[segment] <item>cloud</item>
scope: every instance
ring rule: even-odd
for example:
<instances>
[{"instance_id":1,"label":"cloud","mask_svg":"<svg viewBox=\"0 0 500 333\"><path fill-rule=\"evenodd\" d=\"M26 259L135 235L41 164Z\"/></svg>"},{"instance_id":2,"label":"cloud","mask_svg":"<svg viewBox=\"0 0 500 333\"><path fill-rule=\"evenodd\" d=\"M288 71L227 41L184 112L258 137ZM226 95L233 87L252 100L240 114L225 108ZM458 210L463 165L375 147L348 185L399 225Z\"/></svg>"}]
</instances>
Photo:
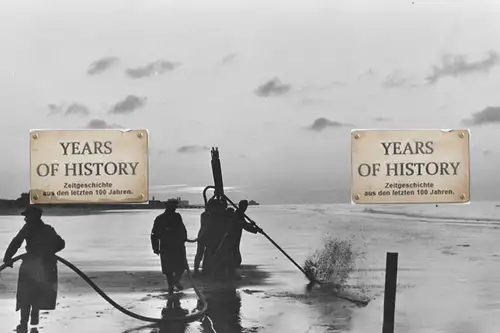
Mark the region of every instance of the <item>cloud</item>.
<instances>
[{"instance_id":1,"label":"cloud","mask_svg":"<svg viewBox=\"0 0 500 333\"><path fill-rule=\"evenodd\" d=\"M386 122L391 121L391 119L383 117L377 117L373 119L374 121L381 122Z\"/></svg>"},{"instance_id":2,"label":"cloud","mask_svg":"<svg viewBox=\"0 0 500 333\"><path fill-rule=\"evenodd\" d=\"M146 97L140 97L133 95L128 95L125 99L116 103L109 112L109 113L114 114L128 114L133 112L136 110L145 106L147 99Z\"/></svg>"},{"instance_id":3,"label":"cloud","mask_svg":"<svg viewBox=\"0 0 500 333\"><path fill-rule=\"evenodd\" d=\"M332 121L322 117L315 120L312 125L307 128L310 130L319 132L324 130L329 127L334 127L334 128L346 126L352 126L348 124L344 124L336 121Z\"/></svg>"},{"instance_id":4,"label":"cloud","mask_svg":"<svg viewBox=\"0 0 500 333\"><path fill-rule=\"evenodd\" d=\"M64 106L62 105L53 104L49 104L48 107L49 111L49 115L51 115L58 114L62 112Z\"/></svg>"},{"instance_id":5,"label":"cloud","mask_svg":"<svg viewBox=\"0 0 500 333\"><path fill-rule=\"evenodd\" d=\"M65 113L66 116L79 115L90 115L91 112L89 111L88 107L82 104L77 103L73 103L69 105L66 110Z\"/></svg>"},{"instance_id":6,"label":"cloud","mask_svg":"<svg viewBox=\"0 0 500 333\"><path fill-rule=\"evenodd\" d=\"M117 57L105 57L91 63L87 71L88 76L89 75L94 75L101 74L112 67L112 66L116 64L119 60Z\"/></svg>"},{"instance_id":7,"label":"cloud","mask_svg":"<svg viewBox=\"0 0 500 333\"><path fill-rule=\"evenodd\" d=\"M159 61L153 62L142 67L130 68L125 71L128 76L135 79L143 78L147 77L160 75L166 73L164 72L169 72L173 71L181 65L180 63L161 60L157 60Z\"/></svg>"},{"instance_id":8,"label":"cloud","mask_svg":"<svg viewBox=\"0 0 500 333\"><path fill-rule=\"evenodd\" d=\"M114 124L109 124L105 121L100 119L93 119L89 121L89 122L86 126L86 128L91 129L108 129L119 128L123 128L122 126Z\"/></svg>"},{"instance_id":9,"label":"cloud","mask_svg":"<svg viewBox=\"0 0 500 333\"><path fill-rule=\"evenodd\" d=\"M432 74L425 78L429 84L433 84L445 77L456 77L463 75L479 72L489 72L494 67L500 63L500 57L496 52L490 51L485 59L477 61L468 62L465 55L446 55L442 57L442 66L433 66L432 70Z\"/></svg>"},{"instance_id":10,"label":"cloud","mask_svg":"<svg viewBox=\"0 0 500 333\"><path fill-rule=\"evenodd\" d=\"M266 97L283 95L287 93L291 90L291 85L287 84L283 84L278 78L274 78L259 86L254 92L257 96L262 97Z\"/></svg>"},{"instance_id":11,"label":"cloud","mask_svg":"<svg viewBox=\"0 0 500 333\"><path fill-rule=\"evenodd\" d=\"M195 145L189 145L185 146L182 146L177 149L177 152L180 153L195 153L193 154L200 153L206 151L210 151L210 149L209 148L205 146Z\"/></svg>"},{"instance_id":12,"label":"cloud","mask_svg":"<svg viewBox=\"0 0 500 333\"><path fill-rule=\"evenodd\" d=\"M468 125L482 125L492 123L500 123L500 107L498 106L494 107L490 106L478 112L472 114L471 118L463 120L463 124Z\"/></svg>"},{"instance_id":13,"label":"cloud","mask_svg":"<svg viewBox=\"0 0 500 333\"><path fill-rule=\"evenodd\" d=\"M401 87L405 85L408 81L408 79L402 78L397 78L392 76L388 76L384 81L383 83L382 83L384 87L388 88L392 88Z\"/></svg>"},{"instance_id":14,"label":"cloud","mask_svg":"<svg viewBox=\"0 0 500 333\"><path fill-rule=\"evenodd\" d=\"M86 116L91 114L91 113L88 107L82 104L78 103L72 103L68 106L66 107L63 102L60 104L50 104L48 105L49 113L48 115L52 115L64 113L65 116L81 115Z\"/></svg>"},{"instance_id":15,"label":"cloud","mask_svg":"<svg viewBox=\"0 0 500 333\"><path fill-rule=\"evenodd\" d=\"M409 79L402 76L400 71L397 71L387 76L382 83L383 86L387 88L393 88L405 86L409 81Z\"/></svg>"},{"instance_id":16,"label":"cloud","mask_svg":"<svg viewBox=\"0 0 500 333\"><path fill-rule=\"evenodd\" d=\"M237 55L238 54L232 53L227 55L222 59L221 64L222 65L228 65L230 64L236 59Z\"/></svg>"}]
</instances>

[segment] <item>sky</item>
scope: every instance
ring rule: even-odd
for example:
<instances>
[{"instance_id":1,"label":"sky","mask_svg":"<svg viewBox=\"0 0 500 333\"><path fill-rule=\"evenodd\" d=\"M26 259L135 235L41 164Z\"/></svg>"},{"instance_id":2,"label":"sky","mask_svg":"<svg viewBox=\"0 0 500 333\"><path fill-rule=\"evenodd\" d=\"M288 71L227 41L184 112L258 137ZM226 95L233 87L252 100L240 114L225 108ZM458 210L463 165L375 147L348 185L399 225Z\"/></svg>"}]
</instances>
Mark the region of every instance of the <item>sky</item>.
<instances>
[{"instance_id":1,"label":"sky","mask_svg":"<svg viewBox=\"0 0 500 333\"><path fill-rule=\"evenodd\" d=\"M0 109L2 113L0 143L4 155L0 167L0 197L12 198L29 189L29 129L146 128L150 133L150 192L158 199L180 196L194 203L202 202L201 189L213 183L210 164L210 147L219 147L225 186L232 200L253 199L263 204L331 203L350 201L350 131L357 128L388 129L470 128L471 132L471 168L472 200L500 199L500 152L496 145L500 119L500 3L494 1L318 0L254 1L214 0L209 1L19 0L0 2Z\"/></svg>"}]
</instances>

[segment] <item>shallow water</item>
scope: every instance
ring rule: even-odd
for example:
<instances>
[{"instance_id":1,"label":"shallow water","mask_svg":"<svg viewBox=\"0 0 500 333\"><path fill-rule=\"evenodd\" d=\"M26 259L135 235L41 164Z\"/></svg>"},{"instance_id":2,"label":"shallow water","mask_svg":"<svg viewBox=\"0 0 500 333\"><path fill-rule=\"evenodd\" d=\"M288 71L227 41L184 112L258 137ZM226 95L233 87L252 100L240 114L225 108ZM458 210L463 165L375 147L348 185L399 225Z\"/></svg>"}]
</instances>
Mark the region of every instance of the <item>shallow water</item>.
<instances>
[{"instance_id":1,"label":"shallow water","mask_svg":"<svg viewBox=\"0 0 500 333\"><path fill-rule=\"evenodd\" d=\"M396 332L413 332L480 333L497 332L500 325L500 287L499 251L498 242L500 234L496 220L498 209L493 202L455 206L368 206L375 211L368 211L363 207L347 205L299 205L250 207L249 214L262 228L300 264L319 246L323 237L352 238L359 255L349 286L351 292L362 293L375 299L366 307L358 308L323 291L315 290L309 295L305 290L307 279L262 235L245 234L242 243L243 264L256 265L271 275L262 285L228 289L207 296L210 313L216 332L380 332L382 319L385 254L392 251L399 253L399 281L396 308ZM158 257L151 252L149 236L153 220L160 211L137 211L88 216L46 217L46 222L54 226L67 242L67 247L60 255L85 271L147 271L159 269ZM139 328L141 323L133 319L125 318L111 309L95 318L95 313L81 313L79 317L95 323L110 316L108 332L162 332L166 331L211 332L210 323L194 322L185 327ZM156 298L137 303L137 295L125 294L117 297L139 312L159 316L165 301ZM23 223L20 217L0 217L0 244L2 251ZM194 238L198 232L200 210L180 210L186 224L190 238ZM82 327L82 321L62 320L64 331L78 332ZM110 308L97 295L84 295L97 307ZM195 244L187 244L188 259L192 266L195 252ZM0 318L12 317L12 308L0 307ZM190 310L196 305L187 299L181 304ZM66 309L58 309L49 316L61 316ZM52 327L51 332L59 332Z\"/></svg>"}]
</instances>

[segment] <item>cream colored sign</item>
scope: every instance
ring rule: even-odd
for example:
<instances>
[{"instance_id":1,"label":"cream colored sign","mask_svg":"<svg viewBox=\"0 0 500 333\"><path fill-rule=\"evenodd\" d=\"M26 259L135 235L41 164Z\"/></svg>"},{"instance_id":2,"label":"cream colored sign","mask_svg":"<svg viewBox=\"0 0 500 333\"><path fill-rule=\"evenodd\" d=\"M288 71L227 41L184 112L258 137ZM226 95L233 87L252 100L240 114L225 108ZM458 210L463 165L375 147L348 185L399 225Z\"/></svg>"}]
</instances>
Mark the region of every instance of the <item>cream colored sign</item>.
<instances>
[{"instance_id":1,"label":"cream colored sign","mask_svg":"<svg viewBox=\"0 0 500 333\"><path fill-rule=\"evenodd\" d=\"M31 188L30 195L32 203L46 204L125 203L139 203L148 201L149 184L148 175L148 130L38 130L30 132L30 178Z\"/></svg>"},{"instance_id":2,"label":"cream colored sign","mask_svg":"<svg viewBox=\"0 0 500 333\"><path fill-rule=\"evenodd\" d=\"M351 195L352 203L362 204L450 203L466 203L470 201L470 173L469 142L470 134L468 130L354 130L351 134Z\"/></svg>"}]
</instances>

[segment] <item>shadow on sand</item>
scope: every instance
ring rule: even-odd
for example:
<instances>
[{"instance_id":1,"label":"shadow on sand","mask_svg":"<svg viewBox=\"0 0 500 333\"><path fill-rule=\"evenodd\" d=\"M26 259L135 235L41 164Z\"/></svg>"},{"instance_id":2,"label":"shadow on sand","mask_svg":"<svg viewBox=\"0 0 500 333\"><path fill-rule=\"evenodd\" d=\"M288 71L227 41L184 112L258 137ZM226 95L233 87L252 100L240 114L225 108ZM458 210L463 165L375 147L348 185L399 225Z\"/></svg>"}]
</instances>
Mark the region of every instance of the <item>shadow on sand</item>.
<instances>
[{"instance_id":1,"label":"shadow on sand","mask_svg":"<svg viewBox=\"0 0 500 333\"><path fill-rule=\"evenodd\" d=\"M208 308L207 315L194 323L170 322L143 326L126 330L122 333L133 333L137 332L152 333L183 333L194 330L203 333L236 333L257 331L257 327L243 327L241 320L241 310L242 304L238 289L242 287L259 286L263 286L269 277L268 273L257 268L259 267L252 265L244 265L241 270L241 279L237 280L220 280L214 281L202 276L196 277L195 282L204 295L207 302ZM169 317L176 317L189 314L189 310L182 308L179 297L174 297L168 300L166 305L162 310L162 318L168 320ZM197 304L197 309L201 309L202 305L199 300ZM191 287L186 284L186 287Z\"/></svg>"},{"instance_id":2,"label":"shadow on sand","mask_svg":"<svg viewBox=\"0 0 500 333\"><path fill-rule=\"evenodd\" d=\"M264 325L275 325L267 319L258 326L254 326L246 320L244 325L241 318L248 315L242 312L242 303L241 292L247 295L258 294L254 297L244 297L245 308L249 309L262 306L268 303L266 299L270 300L271 312L262 314L268 317L274 314L278 317L284 314L288 315L291 321L298 320L312 328L326 332L346 332L350 329L353 313L358 306L351 302L341 299L329 286L311 288L305 285L303 290L293 292L287 291L257 290L261 287L271 285L268 279L270 274L261 270L256 266L244 266L241 272L242 280L214 281L204 277L196 277L195 282L206 298L208 309L206 316L196 321L190 323L174 322L142 326L126 330L122 333L184 333L188 332L211 333L240 333L257 332ZM166 300L166 305L162 311L162 318L175 317L194 312L195 309L189 310L182 307L183 294L179 293L177 297L167 300L165 290L158 289L149 298ZM198 301L197 308L200 309L202 304ZM186 282L186 289L190 288ZM283 333L287 329L283 327Z\"/></svg>"}]
</instances>

